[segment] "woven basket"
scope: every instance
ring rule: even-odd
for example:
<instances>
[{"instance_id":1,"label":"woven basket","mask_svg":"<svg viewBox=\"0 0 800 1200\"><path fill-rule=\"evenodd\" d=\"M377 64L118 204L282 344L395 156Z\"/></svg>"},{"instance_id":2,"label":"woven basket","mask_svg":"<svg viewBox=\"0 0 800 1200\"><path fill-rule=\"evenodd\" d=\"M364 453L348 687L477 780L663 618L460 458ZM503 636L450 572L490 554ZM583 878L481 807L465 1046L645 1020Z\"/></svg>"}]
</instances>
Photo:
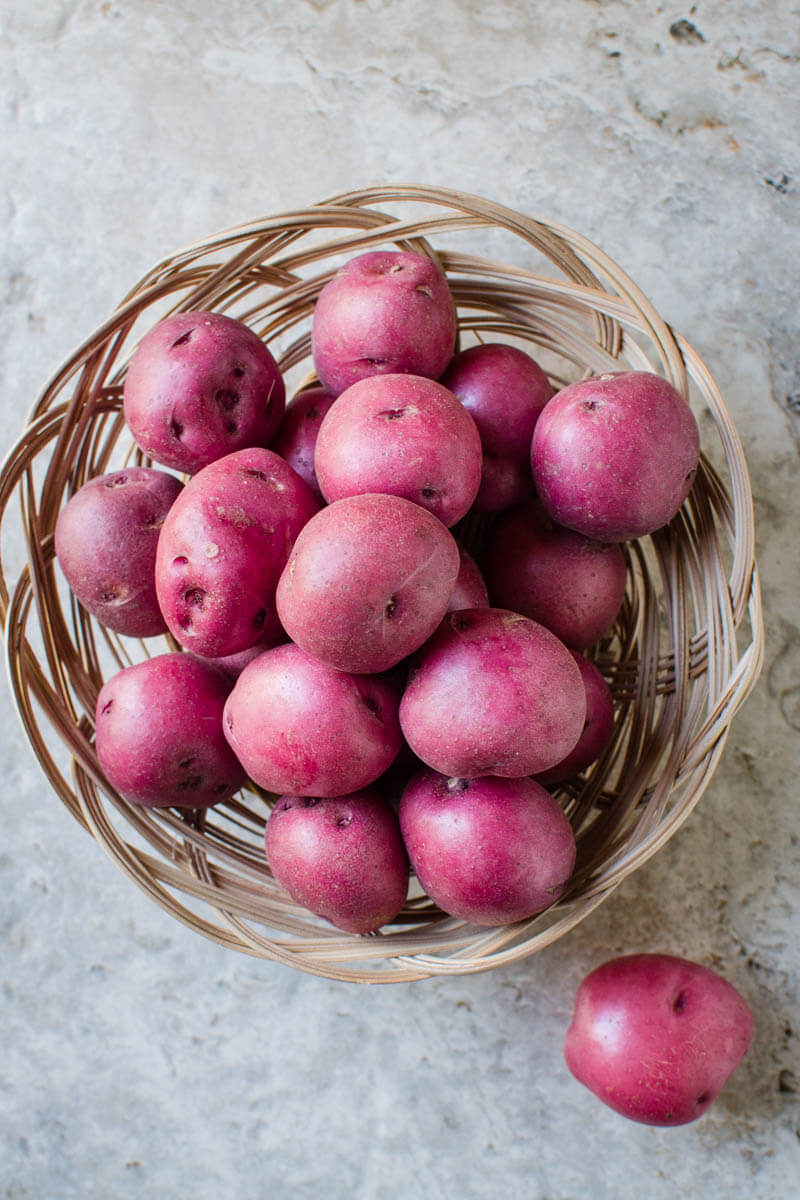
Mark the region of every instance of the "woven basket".
<instances>
[{"instance_id":1,"label":"woven basket","mask_svg":"<svg viewBox=\"0 0 800 1200\"><path fill-rule=\"evenodd\" d=\"M20 549L20 526L27 560L10 579L0 563L0 595L12 694L31 747L60 798L129 876L172 915L224 946L343 981L388 982L485 970L533 954L578 924L677 830L704 792L722 753L731 720L751 689L761 667L763 634L749 481L740 441L708 369L685 340L668 327L633 283L596 246L564 227L533 219L474 196L421 187L383 187L341 195L321 204L228 230L173 255L151 270L102 326L75 352L47 385L1 471L0 511L6 543ZM310 377L310 317L317 294L345 258L380 245L437 254L458 304L461 348L480 340L509 340L528 347L558 387L589 372L628 368L659 371L689 398L700 423L704 454L692 494L669 527L626 547L629 568L626 599L612 635L595 648L595 659L613 689L617 715L613 742L598 764L558 793L577 835L578 865L568 892L548 912L514 925L485 930L445 916L414 885L398 922L367 938L343 934L295 905L273 881L263 856L263 830L271 799L254 787L205 814L128 805L104 780L92 745L95 701L103 680L123 665L176 646L160 638L143 643L120 638L99 626L72 600L54 563L53 534L57 516L70 494L90 477L143 459L121 420L122 381L133 346L154 322L175 309L217 309L246 320L272 347L292 389ZM482 257L489 248L505 261Z\"/></svg>"}]
</instances>

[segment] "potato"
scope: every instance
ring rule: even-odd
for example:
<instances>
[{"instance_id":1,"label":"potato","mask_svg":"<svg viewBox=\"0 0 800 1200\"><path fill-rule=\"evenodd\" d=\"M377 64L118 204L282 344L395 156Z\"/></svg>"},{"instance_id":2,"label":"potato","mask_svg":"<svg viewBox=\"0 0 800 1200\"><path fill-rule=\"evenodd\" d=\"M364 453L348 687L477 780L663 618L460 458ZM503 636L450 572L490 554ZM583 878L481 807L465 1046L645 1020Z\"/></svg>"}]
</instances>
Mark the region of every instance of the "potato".
<instances>
[{"instance_id":1,"label":"potato","mask_svg":"<svg viewBox=\"0 0 800 1200\"><path fill-rule=\"evenodd\" d=\"M223 456L246 447L268 446L281 420L286 400L282 377L270 350L246 324L219 313L198 311L175 314L153 327L142 339L133 354L125 376L123 408L125 418L139 446L157 462L190 475Z\"/></svg>"},{"instance_id":2,"label":"potato","mask_svg":"<svg viewBox=\"0 0 800 1200\"><path fill-rule=\"evenodd\" d=\"M446 776L468 778L489 775L516 778L546 770L565 757L578 741L586 715L586 696L579 669L567 648L548 630L519 614L495 608L452 612L420 652L400 705L400 724L410 748L424 763Z\"/></svg>"},{"instance_id":3,"label":"potato","mask_svg":"<svg viewBox=\"0 0 800 1200\"><path fill-rule=\"evenodd\" d=\"M472 557L463 547L459 545L460 566L456 582L448 603L448 612L456 611L469 608L489 608L489 601L487 588L482 574L476 562Z\"/></svg>"},{"instance_id":4,"label":"potato","mask_svg":"<svg viewBox=\"0 0 800 1200\"><path fill-rule=\"evenodd\" d=\"M144 638L166 633L167 626L158 605L155 583L155 563L159 533L167 513L183 487L177 478L162 471L138 466L92 478L73 495L59 514L55 531L55 550L60 567L72 591L83 607L107 627L123 635Z\"/></svg>"},{"instance_id":5,"label":"potato","mask_svg":"<svg viewBox=\"0 0 800 1200\"><path fill-rule=\"evenodd\" d=\"M333 798L283 796L275 805L266 826L265 851L273 875L295 901L348 933L366 934L393 920L405 904L408 885L408 860L393 809L372 790L365 790Z\"/></svg>"},{"instance_id":6,"label":"potato","mask_svg":"<svg viewBox=\"0 0 800 1200\"><path fill-rule=\"evenodd\" d=\"M699 433L692 411L680 393L663 378L648 372L605 373L568 386L550 401L537 422L531 449L531 464L536 490L547 512L556 522L596 540L615 542L650 534L672 520L690 491L699 463Z\"/></svg>"},{"instance_id":7,"label":"potato","mask_svg":"<svg viewBox=\"0 0 800 1200\"><path fill-rule=\"evenodd\" d=\"M632 1120L655 1126L672 1126L694 1121L708 1110L747 1051L753 1035L753 1017L744 999L729 982L702 965L667 954L634 954L613 959L592 971L580 984L564 1046L566 1062L573 1075L613 1110Z\"/></svg>"},{"instance_id":8,"label":"potato","mask_svg":"<svg viewBox=\"0 0 800 1200\"><path fill-rule=\"evenodd\" d=\"M245 773L226 741L221 718L231 682L222 670L191 655L177 652L163 654L123 669L106 682L99 693L96 708L96 749L99 762L110 784L130 802L149 807L203 808L228 800L245 783Z\"/></svg>"},{"instance_id":9,"label":"potato","mask_svg":"<svg viewBox=\"0 0 800 1200\"><path fill-rule=\"evenodd\" d=\"M172 635L182 646L208 658L233 655L262 640L276 640L282 635L275 609L275 587L298 532L320 506L310 489L278 455L268 449L250 448L228 455L204 468L189 482L165 521L159 539L156 563L156 584L159 603Z\"/></svg>"},{"instance_id":10,"label":"potato","mask_svg":"<svg viewBox=\"0 0 800 1200\"><path fill-rule=\"evenodd\" d=\"M576 775L598 759L610 742L614 729L614 705L611 690L597 667L581 654L573 651L572 655L580 671L586 694L586 716L583 729L576 745L564 759L548 770L536 775L537 781L546 786L562 782Z\"/></svg>"},{"instance_id":11,"label":"potato","mask_svg":"<svg viewBox=\"0 0 800 1200\"><path fill-rule=\"evenodd\" d=\"M507 457L498 457L484 454L482 460L481 481L473 506L474 512L495 513L503 512L526 501L533 493L534 487L529 462Z\"/></svg>"},{"instance_id":12,"label":"potato","mask_svg":"<svg viewBox=\"0 0 800 1200\"><path fill-rule=\"evenodd\" d=\"M453 353L456 339L456 311L447 281L436 263L429 257L412 252L372 251L353 258L323 287L315 306L312 327L312 346L315 369L322 385L336 396L362 378L380 374L409 373L436 379L443 373Z\"/></svg>"},{"instance_id":13,"label":"potato","mask_svg":"<svg viewBox=\"0 0 800 1200\"><path fill-rule=\"evenodd\" d=\"M267 790L279 794L338 796L364 788L386 771L401 749L397 691L387 679L375 676L363 677L339 671L315 660L294 644L285 644L265 652L243 669L226 703L224 717L225 737L252 779Z\"/></svg>"},{"instance_id":14,"label":"potato","mask_svg":"<svg viewBox=\"0 0 800 1200\"><path fill-rule=\"evenodd\" d=\"M401 496L433 512L448 527L465 515L476 496L481 477L481 443L475 423L451 392L433 380L413 375L394 374L363 379L342 393L324 418L317 439L314 464L321 491L328 502L363 493L383 493Z\"/></svg>"},{"instance_id":15,"label":"potato","mask_svg":"<svg viewBox=\"0 0 800 1200\"><path fill-rule=\"evenodd\" d=\"M414 871L428 895L447 914L481 925L493 926L525 919L549 907L562 893L574 869L576 848L571 826L555 799L540 785L529 778L449 778L428 769L413 778L403 792L399 810L400 827Z\"/></svg>"},{"instance_id":16,"label":"potato","mask_svg":"<svg viewBox=\"0 0 800 1200\"><path fill-rule=\"evenodd\" d=\"M484 561L485 574L492 603L524 614L548 628L568 646L574 649L585 649L609 633L623 601L627 575L625 558L618 544L597 542L552 522L540 503L534 501L501 515L494 524Z\"/></svg>"},{"instance_id":17,"label":"potato","mask_svg":"<svg viewBox=\"0 0 800 1200\"><path fill-rule=\"evenodd\" d=\"M368 494L339 500L322 509L301 532L278 583L276 600L279 617L289 636L308 653L337 669L362 675L387 670L418 648L431 634L444 615L459 572L459 554L455 540L442 523L428 511L399 496Z\"/></svg>"},{"instance_id":18,"label":"potato","mask_svg":"<svg viewBox=\"0 0 800 1200\"><path fill-rule=\"evenodd\" d=\"M309 486L319 500L323 500L314 469L314 454L317 437L324 417L336 398L319 386L312 386L297 393L287 406L278 431L271 443L271 449L285 460Z\"/></svg>"},{"instance_id":19,"label":"potato","mask_svg":"<svg viewBox=\"0 0 800 1200\"><path fill-rule=\"evenodd\" d=\"M485 343L462 351L454 356L440 382L454 393L473 418L478 428L484 453L491 456L525 462L529 461L531 441L538 417L554 392L544 372L532 357L516 347L503 343Z\"/></svg>"}]
</instances>

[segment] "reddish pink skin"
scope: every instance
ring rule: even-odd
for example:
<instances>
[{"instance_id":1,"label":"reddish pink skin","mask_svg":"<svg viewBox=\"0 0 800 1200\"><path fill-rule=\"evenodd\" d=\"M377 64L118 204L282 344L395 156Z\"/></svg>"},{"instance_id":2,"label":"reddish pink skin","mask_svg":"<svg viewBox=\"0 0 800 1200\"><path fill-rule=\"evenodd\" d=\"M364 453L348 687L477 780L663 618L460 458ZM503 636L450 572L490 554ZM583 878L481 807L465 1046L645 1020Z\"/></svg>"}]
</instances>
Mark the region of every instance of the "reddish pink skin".
<instances>
[{"instance_id":1,"label":"reddish pink skin","mask_svg":"<svg viewBox=\"0 0 800 1200\"><path fill-rule=\"evenodd\" d=\"M191 475L226 454L251 446L268 446L280 423L285 404L285 390L280 371L269 349L246 324L216 312L175 313L148 332L136 348L125 375L123 412L138 445L157 462Z\"/></svg>"},{"instance_id":2,"label":"reddish pink skin","mask_svg":"<svg viewBox=\"0 0 800 1200\"><path fill-rule=\"evenodd\" d=\"M455 355L441 380L443 385L453 391L474 419L479 431L484 451L487 455L527 462L530 455L531 440L538 417L554 392L544 372L531 356L516 347L502 343L488 343L469 348Z\"/></svg>"},{"instance_id":3,"label":"reddish pink skin","mask_svg":"<svg viewBox=\"0 0 800 1200\"><path fill-rule=\"evenodd\" d=\"M666 381L653 373L632 371L596 376L568 386L549 402L536 425L531 450L531 465L537 493L552 519L595 540L617 542L655 532L673 518L691 490L699 460L699 433L693 414L681 394Z\"/></svg>"},{"instance_id":4,"label":"reddish pink skin","mask_svg":"<svg viewBox=\"0 0 800 1200\"><path fill-rule=\"evenodd\" d=\"M455 586L449 600L447 612L475 608L489 608L489 601L487 588L482 574L474 559L463 547L459 546L460 564Z\"/></svg>"},{"instance_id":5,"label":"reddish pink skin","mask_svg":"<svg viewBox=\"0 0 800 1200\"><path fill-rule=\"evenodd\" d=\"M570 1072L612 1109L631 1120L657 1126L681 1125L695 1120L708 1110L746 1053L753 1035L753 1017L743 997L725 980L708 968L681 958L660 954L622 956L603 964L586 977L578 990L572 1022L566 1034L564 1053Z\"/></svg>"},{"instance_id":6,"label":"reddish pink skin","mask_svg":"<svg viewBox=\"0 0 800 1200\"><path fill-rule=\"evenodd\" d=\"M321 387L317 386L305 389L296 394L287 407L277 433L270 447L285 460L309 486L319 501L323 500L314 468L314 454L317 437L324 417L336 398Z\"/></svg>"},{"instance_id":7,"label":"reddish pink skin","mask_svg":"<svg viewBox=\"0 0 800 1200\"><path fill-rule=\"evenodd\" d=\"M606 636L611 630L624 598L627 573L625 559L619 544L597 542L554 523L539 503L534 501L500 516L494 525L484 564L488 588L494 604L520 612L548 628L570 648L584 649Z\"/></svg>"},{"instance_id":8,"label":"reddish pink skin","mask_svg":"<svg viewBox=\"0 0 800 1200\"><path fill-rule=\"evenodd\" d=\"M223 671L192 656L178 652L164 654L123 669L105 683L99 694L96 707L96 749L99 763L109 783L130 802L147 807L203 808L229 800L245 781L245 773L224 738L222 716L231 681Z\"/></svg>"},{"instance_id":9,"label":"reddish pink skin","mask_svg":"<svg viewBox=\"0 0 800 1200\"><path fill-rule=\"evenodd\" d=\"M576 849L572 828L555 799L533 780L486 777L472 780L448 778L431 770L418 774L404 790L399 809L400 826L413 869L426 892L443 911L470 923L493 926L524 920L549 907L561 895L574 869Z\"/></svg>"},{"instance_id":10,"label":"reddish pink skin","mask_svg":"<svg viewBox=\"0 0 800 1200\"><path fill-rule=\"evenodd\" d=\"M182 646L210 659L238 653L259 642L280 640L284 636L275 611L275 588L298 533L320 507L311 490L279 456L266 448L249 448L215 461L191 479L165 520L159 540L156 562L156 584L159 603L171 633Z\"/></svg>"},{"instance_id":11,"label":"reddish pink skin","mask_svg":"<svg viewBox=\"0 0 800 1200\"><path fill-rule=\"evenodd\" d=\"M312 346L315 370L322 385L336 396L361 379L374 375L404 373L439 378L453 354L456 338L456 309L446 280L437 264L431 258L411 252L374 251L352 258L321 291L315 306L312 328Z\"/></svg>"},{"instance_id":12,"label":"reddish pink skin","mask_svg":"<svg viewBox=\"0 0 800 1200\"><path fill-rule=\"evenodd\" d=\"M583 730L575 747L562 761L547 771L537 774L536 780L545 786L559 783L576 775L597 760L610 743L614 729L614 705L611 690L597 667L582 655L573 651L573 657L580 670L586 693L586 716Z\"/></svg>"},{"instance_id":13,"label":"reddish pink skin","mask_svg":"<svg viewBox=\"0 0 800 1200\"><path fill-rule=\"evenodd\" d=\"M55 532L55 550L61 569L72 591L83 607L104 625L123 635L144 638L166 633L167 626L158 605L155 583L156 552L160 529L169 510L183 488L177 477L155 469L134 467L90 479L74 494L59 515Z\"/></svg>"},{"instance_id":14,"label":"reddish pink skin","mask_svg":"<svg viewBox=\"0 0 800 1200\"><path fill-rule=\"evenodd\" d=\"M404 906L408 887L408 860L393 809L372 790L365 790L334 798L282 796L275 805L266 826L265 851L274 877L296 902L348 933L366 934L392 921Z\"/></svg>"},{"instance_id":15,"label":"reddish pink skin","mask_svg":"<svg viewBox=\"0 0 800 1200\"><path fill-rule=\"evenodd\" d=\"M294 644L285 644L264 652L242 671L225 705L224 735L251 778L270 792L335 797L368 786L390 766L401 748L397 693L388 680L372 676L362 677L337 671L310 657Z\"/></svg>"},{"instance_id":16,"label":"reddish pink skin","mask_svg":"<svg viewBox=\"0 0 800 1200\"><path fill-rule=\"evenodd\" d=\"M281 630L274 638L264 639L246 649L230 655L204 659L224 670L234 682L246 667L256 658L269 649L287 641L285 632Z\"/></svg>"},{"instance_id":17,"label":"reddish pink skin","mask_svg":"<svg viewBox=\"0 0 800 1200\"><path fill-rule=\"evenodd\" d=\"M475 512L494 513L503 512L527 500L533 494L533 482L529 462L505 457L495 457L483 454L481 483L473 505Z\"/></svg>"},{"instance_id":18,"label":"reddish pink skin","mask_svg":"<svg viewBox=\"0 0 800 1200\"><path fill-rule=\"evenodd\" d=\"M444 775L471 778L488 775L516 778L544 771L565 757L577 743L585 720L586 698L580 672L568 650L547 630L522 615L491 607L451 613L420 653L400 705L401 728L410 747L424 763Z\"/></svg>"},{"instance_id":19,"label":"reddish pink skin","mask_svg":"<svg viewBox=\"0 0 800 1200\"><path fill-rule=\"evenodd\" d=\"M322 422L315 450L315 469L322 493L329 502L358 494L383 493L401 496L431 511L448 527L465 515L476 497L481 478L482 458L480 439L474 422L452 393L433 380L410 374L379 375L361 380L341 394Z\"/></svg>"},{"instance_id":20,"label":"reddish pink skin","mask_svg":"<svg viewBox=\"0 0 800 1200\"><path fill-rule=\"evenodd\" d=\"M375 494L345 498L324 508L303 528L279 581L276 596L278 615L291 639L316 658L341 671L363 674L385 671L413 652L428 638L443 617L459 571L459 550L449 530L427 510L397 496Z\"/></svg>"}]
</instances>

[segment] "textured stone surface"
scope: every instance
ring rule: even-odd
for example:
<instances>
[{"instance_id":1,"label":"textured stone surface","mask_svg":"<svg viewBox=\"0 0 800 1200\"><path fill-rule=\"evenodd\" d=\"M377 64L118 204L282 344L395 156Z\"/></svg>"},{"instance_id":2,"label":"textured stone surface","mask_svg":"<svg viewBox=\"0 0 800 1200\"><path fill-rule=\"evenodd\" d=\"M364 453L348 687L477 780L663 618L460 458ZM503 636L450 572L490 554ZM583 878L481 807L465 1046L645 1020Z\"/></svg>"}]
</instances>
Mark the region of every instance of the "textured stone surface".
<instances>
[{"instance_id":1,"label":"textured stone surface","mask_svg":"<svg viewBox=\"0 0 800 1200\"><path fill-rule=\"evenodd\" d=\"M739 718L712 786L683 830L571 936L529 961L481 976L371 989L327 982L216 948L178 924L137 891L81 830L44 783L4 695L0 696L2 795L0 1195L9 1200L67 1200L289 1196L567 1200L686 1195L785 1197L798 1165L800 855L796 814L800 696L797 537L800 387L797 288L800 169L797 138L800 37L796 7L784 0L667 7L615 0L533 5L520 1L390 0L74 2L12 0L3 6L0 71L3 80L0 398L3 449L11 444L39 387L155 260L209 231L374 181L429 182L461 187L577 228L604 247L699 350L719 382L744 441L753 476L767 623L767 665L758 689ZM625 1123L570 1080L560 1050L575 988L585 972L611 954L648 948L682 953L721 970L752 1003L758 1028L753 1050L713 1111L693 1127L660 1131Z\"/></svg>"}]
</instances>

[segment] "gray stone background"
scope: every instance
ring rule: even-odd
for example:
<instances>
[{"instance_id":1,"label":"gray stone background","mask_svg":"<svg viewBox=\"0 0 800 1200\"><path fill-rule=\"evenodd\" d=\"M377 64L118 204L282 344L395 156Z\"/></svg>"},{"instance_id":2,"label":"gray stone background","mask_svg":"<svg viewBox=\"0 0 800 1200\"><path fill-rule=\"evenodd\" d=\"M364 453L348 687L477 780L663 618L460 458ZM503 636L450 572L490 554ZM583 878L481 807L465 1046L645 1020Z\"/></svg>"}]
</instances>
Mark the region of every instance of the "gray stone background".
<instances>
[{"instance_id":1,"label":"gray stone background","mask_svg":"<svg viewBox=\"0 0 800 1200\"><path fill-rule=\"evenodd\" d=\"M798 602L798 278L800 30L796 5L786 0L668 5L621 0L481 0L294 0L130 0L4 0L0 19L2 279L2 449L11 446L36 391L157 258L216 229L377 181L434 183L469 190L572 226L602 245L700 352L717 378L746 446L753 479L767 624L767 665L758 689L738 719L713 786L679 834L572 935L531 960L483 975L374 989L333 983L219 949L170 919L127 882L59 804L31 756L3 688L1 705L0 1194L8 1200L183 1199L287 1197L573 1200L625 1196L786 1197L800 1194L797 803L800 661ZM742 991L755 1012L758 1033L750 1054L711 1113L694 1126L661 1131L625 1122L571 1080L560 1047L575 989L586 971L614 953L666 949L716 967Z\"/></svg>"}]
</instances>

